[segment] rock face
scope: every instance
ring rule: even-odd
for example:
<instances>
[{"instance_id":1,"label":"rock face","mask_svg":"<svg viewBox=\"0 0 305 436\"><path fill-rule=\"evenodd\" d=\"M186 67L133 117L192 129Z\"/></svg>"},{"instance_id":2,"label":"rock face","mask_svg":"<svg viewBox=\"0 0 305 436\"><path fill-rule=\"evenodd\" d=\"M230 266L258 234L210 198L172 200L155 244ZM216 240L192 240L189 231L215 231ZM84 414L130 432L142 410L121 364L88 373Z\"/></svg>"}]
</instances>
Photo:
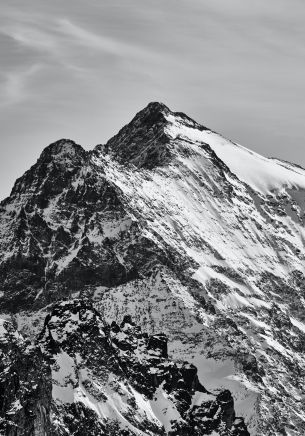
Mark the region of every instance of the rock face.
<instances>
[{"instance_id":1,"label":"rock face","mask_svg":"<svg viewBox=\"0 0 305 436\"><path fill-rule=\"evenodd\" d=\"M3 341L4 351L2 389L5 395L1 399L3 420L1 424L6 435L85 435L90 434L105 435L142 435L206 435L214 431L222 435L249 436L243 418L236 418L233 398L228 389L212 395L198 381L197 367L186 362L175 362L167 356L167 337L162 334L150 336L134 324L130 316L126 316L119 326L115 321L108 326L90 302L85 300L72 300L56 304L46 319L44 327L34 346L23 347L23 343L16 332L9 331L5 336L20 344L17 350ZM52 402L50 384L52 375Z\"/></svg>"},{"instance_id":2,"label":"rock face","mask_svg":"<svg viewBox=\"0 0 305 436\"><path fill-rule=\"evenodd\" d=\"M305 227L305 169L274 159L267 159L225 139L181 113L173 113L162 103L151 103L106 144L87 152L71 140L60 140L45 149L35 165L16 182L11 195L0 204L0 311L3 317L15 323L21 331L34 337L42 329L45 316L57 301L88 297L105 322L120 332L127 315L149 336L152 349L158 344L162 358L186 361L198 368L197 381L209 392L231 391L237 415L244 418L251 435L301 435L305 432L304 387L305 361L304 357L305 329L304 304L305 278ZM222 394L209 410L227 417L232 398ZM68 406L90 423L92 411L74 401ZM197 412L191 408L181 414L186 426L203 412L200 408ZM231 412L230 418L221 420L233 433L236 422ZM67 425L73 435L73 424L58 418L62 429ZM114 338L123 348L131 345ZM133 389L139 389L135 382L128 378ZM102 434L98 427L90 434ZM147 379L149 365L143 370ZM219 404L227 404L227 413ZM81 352L74 350L71 359Z\"/></svg>"},{"instance_id":3,"label":"rock face","mask_svg":"<svg viewBox=\"0 0 305 436\"><path fill-rule=\"evenodd\" d=\"M50 419L50 412L52 392L51 370L49 364L45 359L39 347L30 344L30 342L23 339L9 322L1 320L0 323L0 434L11 436L36 435L34 436L49 435L51 430Z\"/></svg>"},{"instance_id":4,"label":"rock face","mask_svg":"<svg viewBox=\"0 0 305 436\"><path fill-rule=\"evenodd\" d=\"M150 335L142 332L140 327L135 325L127 314L119 326L115 321L108 325L89 300L69 300L55 305L45 321L43 330L33 344L26 342L6 320L1 323L0 414L0 434L11 435L96 435L204 435L213 432L223 435L249 436L243 418L236 418L233 399L229 390L222 390L217 395L207 391L199 381L196 367L186 362L175 362L168 357L167 338L164 334Z\"/></svg>"}]
</instances>

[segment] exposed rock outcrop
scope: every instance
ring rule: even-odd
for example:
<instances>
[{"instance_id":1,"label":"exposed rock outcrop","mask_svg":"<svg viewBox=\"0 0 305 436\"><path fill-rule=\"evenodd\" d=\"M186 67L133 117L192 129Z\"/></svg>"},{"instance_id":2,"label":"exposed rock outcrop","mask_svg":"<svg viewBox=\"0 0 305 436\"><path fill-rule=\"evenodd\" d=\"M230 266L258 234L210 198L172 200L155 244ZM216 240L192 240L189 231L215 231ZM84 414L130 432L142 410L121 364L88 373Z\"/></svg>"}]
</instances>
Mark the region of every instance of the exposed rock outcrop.
<instances>
[{"instance_id":1,"label":"exposed rock outcrop","mask_svg":"<svg viewBox=\"0 0 305 436\"><path fill-rule=\"evenodd\" d=\"M110 348L121 350L120 362L103 353L107 365L113 365L115 377L126 376L131 390L143 384L147 400L160 389L158 374L148 372L155 352L159 360L174 359L177 372L171 375L168 369L162 368L164 402L169 406L173 398L186 427L177 422L180 432L189 432L189 423L202 413L201 405L190 405L190 388L204 395L199 386L214 394L210 411L213 426L217 416L226 416L224 403L232 412L230 397L225 403L215 394L226 390L231 392L236 414L243 417L251 436L299 435L305 433L304 389L305 359L305 328L304 305L305 275L305 171L300 167L274 159L266 159L226 139L179 112L173 112L162 103L151 103L106 144L87 152L71 140L63 139L46 148L34 166L17 180L11 195L0 204L0 313L33 337L41 330L45 314L50 312L55 302L72 298L88 298L105 321L100 330L106 336L90 330L89 343L103 349L111 338ZM66 427L73 433L92 424L91 434L107 431L105 425L95 419L95 411L84 403L74 400L57 406L52 413L61 417L58 422L63 435ZM53 355L64 346L66 354L73 353L70 362L75 369L82 346L62 345L55 336ZM143 346L151 360L138 363L136 332L140 327ZM157 432L158 422L150 428L143 415L137 415L143 426ZM164 390L169 376L176 394ZM115 428L118 416L113 415L107 425ZM76 424L70 417L78 413L84 418ZM72 384L78 380L71 368L68 372ZM238 424L231 413L231 434ZM130 361L134 362L136 370L128 374ZM108 379L111 393L104 396L117 398ZM97 388L90 378L88 385L93 392ZM53 386L53 399L61 391Z\"/></svg>"},{"instance_id":2,"label":"exposed rock outcrop","mask_svg":"<svg viewBox=\"0 0 305 436\"><path fill-rule=\"evenodd\" d=\"M0 319L0 434L8 436L47 436L51 434L50 411L51 407L52 391L51 370L50 365L43 355L39 347L22 338L22 337L9 322Z\"/></svg>"},{"instance_id":3,"label":"exposed rock outcrop","mask_svg":"<svg viewBox=\"0 0 305 436\"><path fill-rule=\"evenodd\" d=\"M222 435L249 436L243 418L236 418L232 394L227 390L214 394L206 390L199 381L196 367L186 362L176 362L168 357L166 335L148 335L142 332L140 327L135 325L130 316L126 315L120 326L115 322L107 325L89 300L73 300L56 304L51 313L46 319L44 329L38 341L52 361L53 393L55 404L53 420L55 434L74 434L74 428L81 426L83 434L89 434L90 429L94 428L94 434L195 435L207 435L214 431ZM118 430L112 432L112 427L116 421ZM73 415L73 419L67 420L67 414Z\"/></svg>"}]
</instances>

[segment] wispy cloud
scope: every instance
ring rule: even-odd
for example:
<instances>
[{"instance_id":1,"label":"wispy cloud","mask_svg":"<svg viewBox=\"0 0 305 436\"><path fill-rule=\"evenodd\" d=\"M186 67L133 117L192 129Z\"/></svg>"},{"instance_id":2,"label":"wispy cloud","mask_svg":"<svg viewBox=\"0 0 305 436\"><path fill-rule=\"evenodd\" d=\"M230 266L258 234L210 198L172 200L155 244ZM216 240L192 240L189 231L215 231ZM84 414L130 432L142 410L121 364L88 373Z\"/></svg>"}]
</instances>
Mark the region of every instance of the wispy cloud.
<instances>
[{"instance_id":1,"label":"wispy cloud","mask_svg":"<svg viewBox=\"0 0 305 436\"><path fill-rule=\"evenodd\" d=\"M141 47L129 44L121 40L117 40L103 35L94 33L67 19L59 19L57 29L62 35L70 37L69 43L85 48L119 56L131 56L129 55L140 56L147 55L147 51L143 50Z\"/></svg>"},{"instance_id":2,"label":"wispy cloud","mask_svg":"<svg viewBox=\"0 0 305 436\"><path fill-rule=\"evenodd\" d=\"M79 24L69 19L56 17L50 20L42 16L37 16L31 21L30 16L25 18L24 13L20 16L15 14L11 19L12 23L0 25L0 32L24 47L51 55L59 59L66 57L70 58L78 50L89 50L107 54L112 54L116 56L140 56L147 55L147 52L140 47L129 44L121 40L117 40L108 36L90 31Z\"/></svg>"},{"instance_id":3,"label":"wispy cloud","mask_svg":"<svg viewBox=\"0 0 305 436\"><path fill-rule=\"evenodd\" d=\"M23 46L41 51L45 51L55 53L58 51L58 41L51 34L44 30L41 30L37 27L20 23L16 24L4 26L0 29L0 32L13 39L17 43Z\"/></svg>"},{"instance_id":4,"label":"wispy cloud","mask_svg":"<svg viewBox=\"0 0 305 436\"><path fill-rule=\"evenodd\" d=\"M42 70L42 66L38 64L35 64L26 69L10 71L6 73L2 73L2 78L0 90L0 106L9 106L14 104L18 104L25 100L31 96L30 87L30 83L34 76Z\"/></svg>"},{"instance_id":5,"label":"wispy cloud","mask_svg":"<svg viewBox=\"0 0 305 436\"><path fill-rule=\"evenodd\" d=\"M290 148L283 139L290 135L289 144L296 143L293 160L305 158L298 139L303 135L304 91L304 69L305 5L304 0L257 0L253 2L238 0L227 2L223 0L100 0L96 1L74 0L13 0L1 2L0 27L1 68L0 75L0 133L7 143L13 144L17 135L22 134L28 144L34 144L38 136L42 138L39 147L50 138L71 136L81 143L94 143L106 140L140 108L150 100L162 100L174 109L182 109L193 117L232 138L261 152L271 155L290 153ZM31 159L35 159L37 149L32 149ZM16 117L18 117L18 131L16 131Z\"/></svg>"},{"instance_id":6,"label":"wispy cloud","mask_svg":"<svg viewBox=\"0 0 305 436\"><path fill-rule=\"evenodd\" d=\"M0 36L7 38L11 41L23 56L13 67L9 66L7 71L2 71L2 79L0 83L0 92L3 98L2 104L16 104L26 100L30 96L30 92L27 88L33 75L47 70L53 74L64 74L71 79L89 81L99 78L99 72L102 67L104 55L107 59L108 67L115 61L116 67L126 61L130 63L132 59L136 59L140 62L147 58L148 54L146 50L134 44L128 43L121 39L116 39L87 29L72 19L46 15L37 13L33 15L21 12L13 8L7 8L5 18L0 19ZM6 57L13 58L10 50Z\"/></svg>"}]
</instances>

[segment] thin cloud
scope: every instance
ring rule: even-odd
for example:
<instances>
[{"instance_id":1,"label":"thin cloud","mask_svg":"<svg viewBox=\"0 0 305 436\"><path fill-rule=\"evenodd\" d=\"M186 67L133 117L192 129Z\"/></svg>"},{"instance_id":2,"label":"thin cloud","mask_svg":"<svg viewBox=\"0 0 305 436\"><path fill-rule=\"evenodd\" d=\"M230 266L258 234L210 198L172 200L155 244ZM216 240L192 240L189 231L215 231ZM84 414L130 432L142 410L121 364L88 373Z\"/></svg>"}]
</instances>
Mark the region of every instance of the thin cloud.
<instances>
[{"instance_id":1,"label":"thin cloud","mask_svg":"<svg viewBox=\"0 0 305 436\"><path fill-rule=\"evenodd\" d=\"M48 1L34 0L12 0L1 5L0 24L1 67L0 76L0 118L3 143L13 145L18 143L20 134L27 142L29 155L34 161L38 150L51 138L71 136L81 143L95 143L105 141L133 116L134 112L151 100L161 100L174 109L183 111L204 124L245 145L267 155L278 155L288 159L304 161L304 153L300 145L303 132L304 94L304 27L305 11L304 0L259 0L255 2L214 0L128 0L103 0L87 2L83 0ZM287 147L287 131L291 146ZM15 127L18 115L18 132Z\"/></svg>"},{"instance_id":2,"label":"thin cloud","mask_svg":"<svg viewBox=\"0 0 305 436\"><path fill-rule=\"evenodd\" d=\"M52 20L48 20L41 16L30 22L30 16L26 21L23 14L21 19L17 16L12 17L13 24L0 25L0 33L9 37L19 44L26 47L56 56L69 55L76 49L88 49L115 55L120 56L132 55L137 56L147 56L147 51L139 47L90 31L68 19L60 18L56 18Z\"/></svg>"},{"instance_id":3,"label":"thin cloud","mask_svg":"<svg viewBox=\"0 0 305 436\"><path fill-rule=\"evenodd\" d=\"M13 26L6 26L1 29L0 28L0 32L11 38L16 42L24 46L34 49L42 51L47 51L55 54L58 49L58 43L54 37L45 31L42 31L32 26L27 26L20 24Z\"/></svg>"},{"instance_id":4,"label":"thin cloud","mask_svg":"<svg viewBox=\"0 0 305 436\"><path fill-rule=\"evenodd\" d=\"M58 30L61 34L69 37L69 42L74 45L102 52L119 56L128 56L132 55L135 56L147 56L147 51L139 47L102 35L91 32L67 19L58 19Z\"/></svg>"},{"instance_id":5,"label":"thin cloud","mask_svg":"<svg viewBox=\"0 0 305 436\"><path fill-rule=\"evenodd\" d=\"M42 66L37 64L29 67L29 68L17 71L12 71L4 74L4 79L1 86L0 91L1 98L0 100L0 104L2 107L20 103L25 100L30 96L30 92L28 88L29 83L35 74L42 70Z\"/></svg>"},{"instance_id":6,"label":"thin cloud","mask_svg":"<svg viewBox=\"0 0 305 436\"><path fill-rule=\"evenodd\" d=\"M69 76L69 80L81 80L87 87L88 81L95 82L99 78L103 60L103 56L107 56L108 65L114 62L116 68L126 62L130 64L131 59L136 60L138 64L143 64L144 60L152 59L155 54L142 48L130 43L90 31L69 19L56 17L46 17L41 14L37 14L32 17L24 13L20 14L12 9L4 22L0 23L0 33L22 48L22 53L27 53L28 59L37 60L49 72L57 70L56 74ZM25 92L27 77L32 73L30 68L28 75L24 70L22 63L15 70L7 72L5 80L5 101L16 102L23 101L29 93ZM91 55L97 53L96 57Z\"/></svg>"},{"instance_id":7,"label":"thin cloud","mask_svg":"<svg viewBox=\"0 0 305 436\"><path fill-rule=\"evenodd\" d=\"M61 34L69 37L69 42L75 45L92 49L93 50L104 51L108 53L119 54L121 53L121 49L120 44L113 40L109 38L100 36L88 31L66 19L59 19L58 30Z\"/></svg>"}]
</instances>

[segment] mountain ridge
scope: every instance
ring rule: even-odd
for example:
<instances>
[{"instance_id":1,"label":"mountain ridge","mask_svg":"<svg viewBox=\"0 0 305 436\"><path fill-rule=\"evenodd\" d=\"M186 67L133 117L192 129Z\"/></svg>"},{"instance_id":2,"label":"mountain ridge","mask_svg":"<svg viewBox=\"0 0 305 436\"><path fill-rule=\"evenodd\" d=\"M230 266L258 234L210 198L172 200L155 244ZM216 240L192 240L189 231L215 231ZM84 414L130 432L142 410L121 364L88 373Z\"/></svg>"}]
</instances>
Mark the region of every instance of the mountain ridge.
<instances>
[{"instance_id":1,"label":"mountain ridge","mask_svg":"<svg viewBox=\"0 0 305 436\"><path fill-rule=\"evenodd\" d=\"M0 250L0 306L1 316L12 321L23 333L33 337L42 330L45 317L58 301L79 298L89 298L108 324L121 322L127 313L146 334L165 333L169 339L169 354L175 359L182 359L196 366L200 383L210 391L228 389L232 394L237 415L244 418L251 436L300 435L305 427L305 412L302 407L305 340L304 296L305 288L305 228L305 174L302 169L294 171L232 142L200 125L182 113L172 112L163 104L153 103L142 110L105 145L99 145L87 152L70 140L59 140L46 149L31 170L17 181L11 195L1 203ZM84 394L87 399L91 395L85 388Z\"/></svg>"}]
</instances>

